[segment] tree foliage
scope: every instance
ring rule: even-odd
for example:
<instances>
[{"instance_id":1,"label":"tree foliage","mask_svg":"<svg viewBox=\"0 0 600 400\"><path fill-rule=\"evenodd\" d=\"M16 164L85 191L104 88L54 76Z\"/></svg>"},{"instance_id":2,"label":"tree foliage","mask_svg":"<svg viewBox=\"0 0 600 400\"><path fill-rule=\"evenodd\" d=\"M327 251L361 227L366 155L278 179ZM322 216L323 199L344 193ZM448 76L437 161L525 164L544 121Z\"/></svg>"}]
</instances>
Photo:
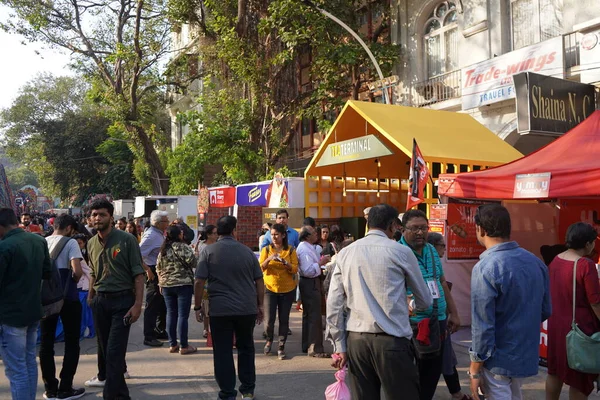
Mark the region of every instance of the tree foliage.
<instances>
[{"instance_id":1,"label":"tree foliage","mask_svg":"<svg viewBox=\"0 0 600 400\"><path fill-rule=\"evenodd\" d=\"M90 193L108 192L117 197L132 195L132 182L131 165L133 157L126 144L118 142L120 153L112 149L115 145L107 144L114 141L108 135L109 121L98 114L97 110L86 101L87 86L75 77L56 77L46 74L37 77L21 88L19 94L10 108L2 110L0 114L0 126L3 130L6 152L9 157L28 171L34 173L44 193L48 195L61 197L66 203L79 204Z\"/></svg>"},{"instance_id":2,"label":"tree foliage","mask_svg":"<svg viewBox=\"0 0 600 400\"><path fill-rule=\"evenodd\" d=\"M232 99L243 99L249 114L245 116L243 129L232 126L228 131L238 129L245 134L245 149L264 161L241 163L237 160L223 164L225 169L245 169L245 175L254 178L278 164L292 145L299 121L303 118L315 120L319 127L326 129L328 125L327 113L339 109L348 98L356 99L367 81L378 79L370 60L360 45L341 27L313 8L298 0L168 0L171 19L190 23L201 32L203 39L199 50L204 73L220 84L214 96L223 97L222 90ZM386 31L389 26L389 5L387 1L366 2L355 0L322 0L315 3L332 12L359 33L369 45L385 74L389 74L400 49L388 43ZM236 120L238 109L222 109L219 119L206 118L200 115L190 118L203 121L195 126L204 132L222 130L225 121ZM359 16L364 13L380 16L380 21L371 32L363 29ZM311 82L301 87L300 74L307 71ZM301 73L300 66L309 64L311 69ZM227 144L230 136L224 135L222 143Z\"/></svg>"},{"instance_id":3,"label":"tree foliage","mask_svg":"<svg viewBox=\"0 0 600 400\"><path fill-rule=\"evenodd\" d=\"M161 94L160 87L162 80L159 70L159 61L168 52L169 24L164 12L165 4L160 0L59 0L49 1L27 0L0 0L0 4L6 5L11 8L11 17L0 25L6 30L24 35L28 40L45 42L51 46L67 49L73 56L73 66L92 83L94 101L105 107L106 117L118 128L122 130L136 158L136 165L141 161L147 165L139 169L139 178L143 180L144 171L155 193L167 192L168 182L159 153L163 150L168 131L163 130L165 125L156 118L164 117L164 113L157 113L157 99Z\"/></svg>"},{"instance_id":4,"label":"tree foliage","mask_svg":"<svg viewBox=\"0 0 600 400\"><path fill-rule=\"evenodd\" d=\"M27 167L23 165L21 166L12 166L6 168L6 173L8 181L13 192L17 191L24 186L29 185L36 187L39 185L37 177L34 171Z\"/></svg>"}]
</instances>

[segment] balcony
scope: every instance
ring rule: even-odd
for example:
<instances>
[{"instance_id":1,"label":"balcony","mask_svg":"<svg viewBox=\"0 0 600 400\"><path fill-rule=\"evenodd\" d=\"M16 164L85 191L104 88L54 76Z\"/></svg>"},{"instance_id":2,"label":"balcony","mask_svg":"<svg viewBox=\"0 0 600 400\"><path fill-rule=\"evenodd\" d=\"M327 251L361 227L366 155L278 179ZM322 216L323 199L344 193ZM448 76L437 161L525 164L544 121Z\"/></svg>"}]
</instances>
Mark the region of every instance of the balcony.
<instances>
[{"instance_id":1,"label":"balcony","mask_svg":"<svg viewBox=\"0 0 600 400\"><path fill-rule=\"evenodd\" d=\"M565 68L568 74L571 68L576 67L581 65L580 56L580 40L583 35L579 32L574 32L563 35L564 51L564 56Z\"/></svg>"},{"instance_id":2,"label":"balcony","mask_svg":"<svg viewBox=\"0 0 600 400\"><path fill-rule=\"evenodd\" d=\"M411 89L412 106L417 107L422 107L452 99L460 98L461 94L461 70L456 70L451 72L433 77L425 81L419 82L413 85Z\"/></svg>"}]
</instances>

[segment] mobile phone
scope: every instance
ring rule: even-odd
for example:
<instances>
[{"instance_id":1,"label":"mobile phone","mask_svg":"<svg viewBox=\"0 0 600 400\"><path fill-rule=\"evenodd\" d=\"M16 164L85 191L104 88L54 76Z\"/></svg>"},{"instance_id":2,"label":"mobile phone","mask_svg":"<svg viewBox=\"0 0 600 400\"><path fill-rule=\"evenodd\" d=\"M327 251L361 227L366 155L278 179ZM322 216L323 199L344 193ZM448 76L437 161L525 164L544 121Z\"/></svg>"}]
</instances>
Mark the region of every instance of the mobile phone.
<instances>
[{"instance_id":1,"label":"mobile phone","mask_svg":"<svg viewBox=\"0 0 600 400\"><path fill-rule=\"evenodd\" d=\"M129 326L131 323L131 316L127 316L123 318L123 321L125 326Z\"/></svg>"}]
</instances>

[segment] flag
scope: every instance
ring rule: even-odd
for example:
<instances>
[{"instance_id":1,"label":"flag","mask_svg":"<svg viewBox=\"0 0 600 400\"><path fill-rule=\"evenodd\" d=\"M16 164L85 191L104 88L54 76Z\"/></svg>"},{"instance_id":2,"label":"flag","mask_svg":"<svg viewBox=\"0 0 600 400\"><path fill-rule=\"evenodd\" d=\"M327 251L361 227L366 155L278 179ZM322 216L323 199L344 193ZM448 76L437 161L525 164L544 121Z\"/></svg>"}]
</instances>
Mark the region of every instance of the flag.
<instances>
[{"instance_id":1,"label":"flag","mask_svg":"<svg viewBox=\"0 0 600 400\"><path fill-rule=\"evenodd\" d=\"M424 201L424 191L429 175L429 170L415 139L413 139L413 148L410 167L409 178L409 190L408 192L406 209L407 211L417 205Z\"/></svg>"}]
</instances>

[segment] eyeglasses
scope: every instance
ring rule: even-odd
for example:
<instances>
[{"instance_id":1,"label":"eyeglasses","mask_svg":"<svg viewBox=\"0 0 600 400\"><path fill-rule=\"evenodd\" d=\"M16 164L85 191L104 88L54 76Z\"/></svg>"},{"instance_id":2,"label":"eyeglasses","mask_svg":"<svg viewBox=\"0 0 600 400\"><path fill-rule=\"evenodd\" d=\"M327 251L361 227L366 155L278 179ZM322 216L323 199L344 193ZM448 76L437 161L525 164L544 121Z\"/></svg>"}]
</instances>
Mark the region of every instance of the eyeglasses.
<instances>
[{"instance_id":1,"label":"eyeglasses","mask_svg":"<svg viewBox=\"0 0 600 400\"><path fill-rule=\"evenodd\" d=\"M419 232L420 231L424 233L425 233L429 230L429 226L427 225L423 225L425 226L419 226L405 227L405 230L407 230L415 234Z\"/></svg>"}]
</instances>

